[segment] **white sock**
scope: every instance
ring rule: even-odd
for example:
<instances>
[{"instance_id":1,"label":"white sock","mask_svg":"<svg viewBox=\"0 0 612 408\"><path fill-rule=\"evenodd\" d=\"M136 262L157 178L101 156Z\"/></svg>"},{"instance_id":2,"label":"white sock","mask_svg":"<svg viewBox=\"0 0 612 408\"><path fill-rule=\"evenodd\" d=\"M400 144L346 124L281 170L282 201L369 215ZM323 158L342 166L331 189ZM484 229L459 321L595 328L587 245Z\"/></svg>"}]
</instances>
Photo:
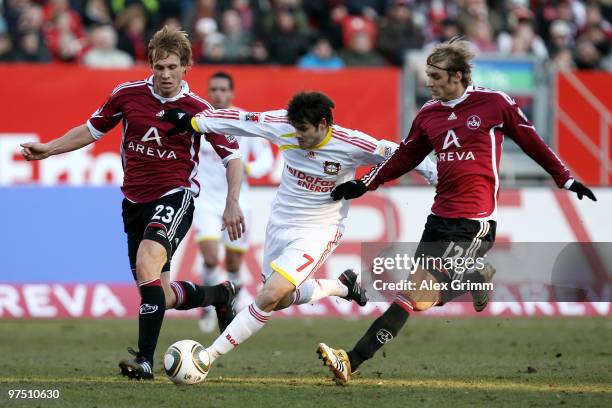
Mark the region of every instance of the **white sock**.
<instances>
[{"instance_id":1,"label":"white sock","mask_svg":"<svg viewBox=\"0 0 612 408\"><path fill-rule=\"evenodd\" d=\"M240 269L237 271L228 271L227 275L227 279L232 282L239 286L243 285L242 284L241 278Z\"/></svg>"},{"instance_id":2,"label":"white sock","mask_svg":"<svg viewBox=\"0 0 612 408\"><path fill-rule=\"evenodd\" d=\"M209 267L206 263L203 264L202 281L202 285L209 285L213 284L213 280L215 279L216 267L216 266Z\"/></svg>"},{"instance_id":3,"label":"white sock","mask_svg":"<svg viewBox=\"0 0 612 408\"><path fill-rule=\"evenodd\" d=\"M239 312L222 334L215 340L211 346L206 349L212 362L221 355L226 354L245 341L262 328L266 323L271 313L260 310L254 302L250 306Z\"/></svg>"},{"instance_id":4,"label":"white sock","mask_svg":"<svg viewBox=\"0 0 612 408\"><path fill-rule=\"evenodd\" d=\"M297 288L295 292L295 299L293 304L296 305L315 302L325 297L333 296L344 297L348 295L348 288L337 279L308 279Z\"/></svg>"}]
</instances>

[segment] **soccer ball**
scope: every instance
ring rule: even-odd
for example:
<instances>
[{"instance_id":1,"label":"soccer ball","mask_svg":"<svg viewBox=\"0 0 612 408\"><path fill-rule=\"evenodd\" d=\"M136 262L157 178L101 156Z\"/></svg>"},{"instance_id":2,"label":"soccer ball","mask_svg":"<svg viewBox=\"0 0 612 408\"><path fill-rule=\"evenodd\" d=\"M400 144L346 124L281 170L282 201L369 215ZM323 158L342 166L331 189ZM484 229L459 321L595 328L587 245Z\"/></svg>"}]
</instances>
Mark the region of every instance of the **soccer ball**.
<instances>
[{"instance_id":1,"label":"soccer ball","mask_svg":"<svg viewBox=\"0 0 612 408\"><path fill-rule=\"evenodd\" d=\"M210 360L208 354L200 343L192 340L181 340L171 345L164 354L164 365L165 371L171 381L177 384L195 384L204 381L208 374L210 364Z\"/></svg>"}]
</instances>

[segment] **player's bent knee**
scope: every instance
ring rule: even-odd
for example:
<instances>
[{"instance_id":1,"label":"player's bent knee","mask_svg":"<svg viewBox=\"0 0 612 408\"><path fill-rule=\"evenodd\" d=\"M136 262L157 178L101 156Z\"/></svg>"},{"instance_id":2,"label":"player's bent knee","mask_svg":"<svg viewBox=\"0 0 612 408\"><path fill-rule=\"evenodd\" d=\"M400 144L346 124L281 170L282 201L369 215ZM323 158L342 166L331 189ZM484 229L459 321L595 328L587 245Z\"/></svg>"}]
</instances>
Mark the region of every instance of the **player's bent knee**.
<instances>
[{"instance_id":1,"label":"player's bent knee","mask_svg":"<svg viewBox=\"0 0 612 408\"><path fill-rule=\"evenodd\" d=\"M270 285L267 283L261 290L257 296L255 301L258 307L264 311L269 312L275 310L284 298L288 296L291 292L293 288L287 288L282 286L274 285Z\"/></svg>"},{"instance_id":2,"label":"player's bent knee","mask_svg":"<svg viewBox=\"0 0 612 408\"><path fill-rule=\"evenodd\" d=\"M284 309L290 306L294 303L295 297L294 292L293 292L291 293L290 293L284 297L279 301L274 309L276 311Z\"/></svg>"},{"instance_id":3,"label":"player's bent knee","mask_svg":"<svg viewBox=\"0 0 612 408\"><path fill-rule=\"evenodd\" d=\"M424 311L430 308L435 305L436 302L430 301L425 301L423 302L414 302L413 307L415 311Z\"/></svg>"},{"instance_id":4,"label":"player's bent knee","mask_svg":"<svg viewBox=\"0 0 612 408\"><path fill-rule=\"evenodd\" d=\"M421 268L417 268L417 271L411 276L411 280L414 284L415 289L410 291L409 293L404 294L404 297L409 299L412 307L414 311L423 311L427 310L436 304L438 301L440 293L438 286L438 279L429 271Z\"/></svg>"},{"instance_id":5,"label":"player's bent knee","mask_svg":"<svg viewBox=\"0 0 612 408\"><path fill-rule=\"evenodd\" d=\"M167 252L163 245L154 241L145 239L141 242L137 252L136 265L136 271L137 279L140 281L152 279L160 277L161 273L161 269L166 261L167 257Z\"/></svg>"}]
</instances>

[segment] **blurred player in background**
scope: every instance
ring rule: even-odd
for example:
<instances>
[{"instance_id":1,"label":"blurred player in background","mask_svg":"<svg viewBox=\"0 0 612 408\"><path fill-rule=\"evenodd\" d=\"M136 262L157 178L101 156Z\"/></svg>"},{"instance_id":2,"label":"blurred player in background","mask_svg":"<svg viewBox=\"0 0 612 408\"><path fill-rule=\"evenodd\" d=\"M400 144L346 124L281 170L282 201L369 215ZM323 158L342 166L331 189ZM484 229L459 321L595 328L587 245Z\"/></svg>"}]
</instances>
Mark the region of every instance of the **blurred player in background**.
<instances>
[{"instance_id":1,"label":"blurred player in background","mask_svg":"<svg viewBox=\"0 0 612 408\"><path fill-rule=\"evenodd\" d=\"M206 194L199 196L195 201L194 225L196 233L195 238L204 259L202 284L217 284L225 278L218 268L219 241L223 242L225 249L225 267L228 274L226 278L235 283L238 290L242 284L240 273L243 256L249 246L248 237L250 213L248 176L256 178L262 177L272 169L273 157L271 146L266 140L259 138L239 138L239 144L246 175L243 179L240 196L240 206L244 214L247 231L242 237L234 241L230 240L227 230L221 231L223 211L226 203L227 189L222 162L210 144L203 143L200 149L200 161L198 173L199 180L206 188ZM217 72L210 77L208 85L209 100L215 109L239 109L232 105L235 92L233 77L224 72ZM217 319L210 307L204 309L198 325L204 333L214 332L217 324ZM249 160L252 154L254 160Z\"/></svg>"},{"instance_id":2,"label":"blurred player in background","mask_svg":"<svg viewBox=\"0 0 612 408\"><path fill-rule=\"evenodd\" d=\"M170 259L190 227L194 208L193 199L199 194L200 184L195 180L201 136L193 131L170 139L169 125L161 119L165 109L179 108L192 114L213 108L205 101L190 91L187 83L182 80L192 63L191 45L185 32L165 27L153 36L147 48L153 75L145 80L124 83L116 87L108 99L85 123L70 130L63 136L47 143L24 143L22 153L27 160L38 160L84 147L98 140L123 120L121 151L124 173L122 214L128 246L129 262L140 292L138 351L128 350L136 357L120 361L121 374L130 378L153 379L153 358L166 308L183 310L212 305L216 307L221 329L233 318L232 302L235 296L235 286L230 282L211 287L200 286L186 281L169 282ZM207 134L206 138L226 166L228 196L223 221L231 239L240 239L244 230L244 219L238 203L243 170L238 143L218 134Z\"/></svg>"},{"instance_id":3,"label":"blurred player in background","mask_svg":"<svg viewBox=\"0 0 612 408\"><path fill-rule=\"evenodd\" d=\"M411 170L433 150L436 154L439 179L434 203L414 257L446 258L450 253L458 257L481 258L493 245L495 240L499 178L498 173L504 135L511 137L525 152L551 175L558 187L575 192L581 200L584 195L596 201L592 191L573 178L567 168L543 141L513 99L504 93L471 85L471 72L473 55L468 43L454 37L448 42L438 45L427 58L426 74L433 99L425 103L414 119L408 135L391 157L373 168L359 180L354 180L338 185L331 194L334 200L356 198L388 181L393 180ZM394 302L370 327L350 352L335 350L321 342L317 351L333 373L337 382L346 383L363 362L373 357L376 351L398 334L412 311L423 311L437 304L442 304L462 295L465 291L413 291L397 293ZM450 270L418 267L412 276L416 283L426 281L448 284L453 280L467 279L472 282L490 282L492 274L488 268L477 269L470 273L457 274ZM487 292L472 292L474 306L477 311L483 310L488 300Z\"/></svg>"},{"instance_id":4,"label":"blurred player in background","mask_svg":"<svg viewBox=\"0 0 612 408\"><path fill-rule=\"evenodd\" d=\"M365 293L357 281L357 275L351 270L344 271L338 279L313 279L314 275L339 244L348 210L348 202L335 202L328 196L335 186L354 177L356 167L380 162L397 148L397 144L386 140L378 140L362 132L345 128L333 123L332 109L336 106L326 95L316 92L302 92L290 99L287 110L253 113L230 110L204 111L193 118L179 110L167 110L163 118L175 124L177 131L213 132L240 136L263 137L279 147L285 163L279 189L273 202L271 214L267 227L264 252L263 273L264 284L251 305L240 312L228 327L207 349L211 363L220 356L229 352L263 328L273 311L299 304L311 303L328 296L335 296L354 301L362 306L366 304ZM416 169L431 182L435 184L436 174L435 165L426 157Z\"/></svg>"}]
</instances>

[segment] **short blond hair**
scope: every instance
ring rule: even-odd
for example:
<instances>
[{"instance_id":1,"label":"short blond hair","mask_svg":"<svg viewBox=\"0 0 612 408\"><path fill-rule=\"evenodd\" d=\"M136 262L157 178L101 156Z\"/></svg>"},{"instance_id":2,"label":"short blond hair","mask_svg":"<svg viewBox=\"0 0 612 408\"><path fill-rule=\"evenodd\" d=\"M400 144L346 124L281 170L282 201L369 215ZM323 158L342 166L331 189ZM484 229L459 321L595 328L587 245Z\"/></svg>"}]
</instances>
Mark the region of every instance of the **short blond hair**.
<instances>
[{"instance_id":1,"label":"short blond hair","mask_svg":"<svg viewBox=\"0 0 612 408\"><path fill-rule=\"evenodd\" d=\"M461 82L466 87L471 84L472 60L475 55L471 50L468 42L463 40L461 36L455 36L446 42L438 44L427 58L427 64L436 67L443 62L447 62L448 66L443 69L449 73L462 72L462 77Z\"/></svg>"},{"instance_id":2,"label":"short blond hair","mask_svg":"<svg viewBox=\"0 0 612 408\"><path fill-rule=\"evenodd\" d=\"M185 31L175 29L165 25L163 28L156 32L149 42L148 47L148 56L149 62L152 66L155 61L167 58L169 54L175 54L179 57L181 65L186 66L191 66L193 62L192 57L192 51L191 44Z\"/></svg>"}]
</instances>

